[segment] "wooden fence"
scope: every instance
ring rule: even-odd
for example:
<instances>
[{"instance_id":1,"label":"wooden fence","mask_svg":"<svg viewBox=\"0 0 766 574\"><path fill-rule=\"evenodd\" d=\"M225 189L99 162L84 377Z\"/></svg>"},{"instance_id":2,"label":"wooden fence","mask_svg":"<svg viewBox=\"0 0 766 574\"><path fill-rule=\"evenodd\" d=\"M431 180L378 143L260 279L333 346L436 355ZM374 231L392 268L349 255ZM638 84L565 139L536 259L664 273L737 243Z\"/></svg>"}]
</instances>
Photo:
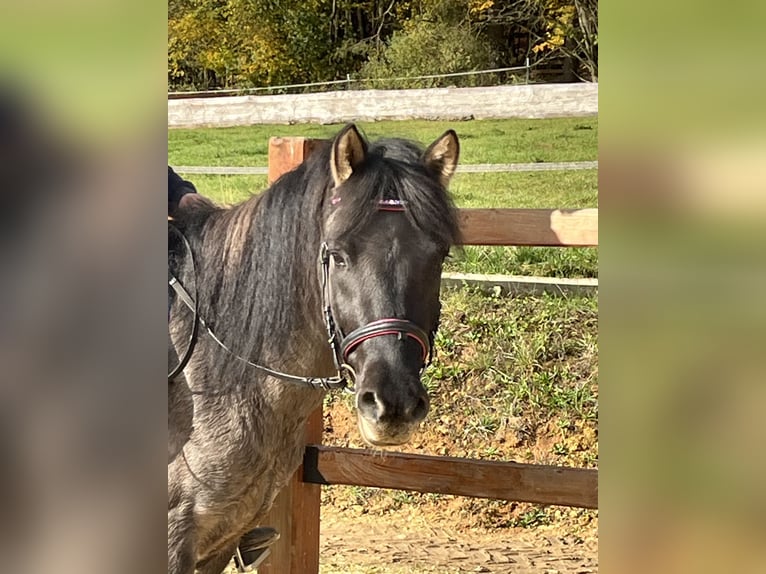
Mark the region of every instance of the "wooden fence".
<instances>
[{"instance_id":1,"label":"wooden fence","mask_svg":"<svg viewBox=\"0 0 766 574\"><path fill-rule=\"evenodd\" d=\"M272 124L316 123L325 124L368 121L426 119L437 120L574 117L593 116L598 115L598 83L581 83L566 83L518 85L505 85L486 87L383 90L345 90L299 94L252 95L205 98L172 99L167 102L167 128L221 127Z\"/></svg>"},{"instance_id":2,"label":"wooden fence","mask_svg":"<svg viewBox=\"0 0 766 574\"><path fill-rule=\"evenodd\" d=\"M597 469L586 469L386 452L382 455L367 450L321 446L323 419L320 408L310 416L306 429L306 450L302 466L281 494L264 524L277 527L282 537L271 549L271 555L259 568L260 574L317 574L319 570L319 547L321 486L336 484L367 486L589 508L598 508ZM460 209L459 214L464 243L476 245L598 246L598 209ZM269 145L269 182L297 166L310 154L320 140L294 138L271 138Z\"/></svg>"}]
</instances>

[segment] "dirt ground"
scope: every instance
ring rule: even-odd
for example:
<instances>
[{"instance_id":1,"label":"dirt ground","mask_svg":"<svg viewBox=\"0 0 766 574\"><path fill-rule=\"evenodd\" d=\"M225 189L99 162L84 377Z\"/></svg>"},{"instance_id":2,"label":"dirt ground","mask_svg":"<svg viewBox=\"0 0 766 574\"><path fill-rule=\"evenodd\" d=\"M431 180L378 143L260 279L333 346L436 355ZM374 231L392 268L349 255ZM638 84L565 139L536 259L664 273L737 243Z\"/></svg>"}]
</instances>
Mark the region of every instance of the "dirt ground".
<instances>
[{"instance_id":1,"label":"dirt ground","mask_svg":"<svg viewBox=\"0 0 766 574\"><path fill-rule=\"evenodd\" d=\"M598 572L597 518L576 534L565 532L557 527L540 527L533 529L513 528L501 529L461 528L459 523L449 522L441 518L428 520L422 513L410 512L392 514L384 517L371 515L355 516L325 507L322 512L320 551L320 574L465 574L469 573L522 574L590 574ZM225 574L236 574L233 562Z\"/></svg>"},{"instance_id":2,"label":"dirt ground","mask_svg":"<svg viewBox=\"0 0 766 574\"><path fill-rule=\"evenodd\" d=\"M598 511L560 507L544 507L528 504L352 487L333 486L323 488L320 560L320 574L459 574L477 572L527 574L586 574L598 572ZM592 424L573 423L563 436L558 423L549 422L539 426L534 438L526 444L532 462L588 466L586 456L597 456L597 432ZM325 424L333 433L327 442L340 446L360 447L354 413L336 404L325 413ZM437 424L423 432L415 443L399 450L441 455L439 448L454 446L458 441L451 435L439 436ZM493 441L508 450L519 442L512 432L501 427ZM500 458L521 460L522 451L501 450ZM551 453L557 443L568 455L553 459ZM453 416L457 428L465 428L468 424L461 416ZM469 443L460 455L475 456L481 452L467 450L475 447ZM489 439L478 437L477 443Z\"/></svg>"},{"instance_id":3,"label":"dirt ground","mask_svg":"<svg viewBox=\"0 0 766 574\"><path fill-rule=\"evenodd\" d=\"M328 508L323 508L321 539L321 574L391 574L452 573L577 574L594 573L598 571L596 519L577 534L566 533L557 528L542 527L534 529L511 528L500 530L466 529L442 520L430 520L415 512L398 513L385 516L348 516Z\"/></svg>"}]
</instances>

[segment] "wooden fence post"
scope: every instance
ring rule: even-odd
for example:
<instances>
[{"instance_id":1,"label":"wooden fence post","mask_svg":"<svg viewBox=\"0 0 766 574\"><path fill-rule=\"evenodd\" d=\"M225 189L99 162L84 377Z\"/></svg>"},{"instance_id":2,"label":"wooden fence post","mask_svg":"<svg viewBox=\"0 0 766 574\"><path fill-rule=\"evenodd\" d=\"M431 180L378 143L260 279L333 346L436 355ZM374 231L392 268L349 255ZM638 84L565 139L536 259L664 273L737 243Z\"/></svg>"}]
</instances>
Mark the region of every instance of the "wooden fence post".
<instances>
[{"instance_id":1,"label":"wooden fence post","mask_svg":"<svg viewBox=\"0 0 766 574\"><path fill-rule=\"evenodd\" d=\"M259 574L318 574L319 570L320 506L321 500L321 485L303 482L303 465L296 472L290 482L279 495L272 509L262 524L277 528L282 536L272 547L270 555L258 569ZM323 419L321 407L310 415L306 429L306 444L320 444L322 439Z\"/></svg>"},{"instance_id":2,"label":"wooden fence post","mask_svg":"<svg viewBox=\"0 0 766 574\"><path fill-rule=\"evenodd\" d=\"M269 140L268 157L268 183L271 184L282 175L293 169L302 163L324 140L311 138L295 137L271 137Z\"/></svg>"},{"instance_id":3,"label":"wooden fence post","mask_svg":"<svg viewBox=\"0 0 766 574\"><path fill-rule=\"evenodd\" d=\"M282 536L271 548L271 554L258 569L259 574L319 574L319 550L321 485L302 482L303 470L302 465L286 487L278 496L274 506L262 524L276 528ZM270 184L282 175L301 164L322 140L296 137L288 138L272 137L269 141L268 164L268 179ZM310 415L306 428L306 444L321 444L323 425L322 409L320 407Z\"/></svg>"}]
</instances>

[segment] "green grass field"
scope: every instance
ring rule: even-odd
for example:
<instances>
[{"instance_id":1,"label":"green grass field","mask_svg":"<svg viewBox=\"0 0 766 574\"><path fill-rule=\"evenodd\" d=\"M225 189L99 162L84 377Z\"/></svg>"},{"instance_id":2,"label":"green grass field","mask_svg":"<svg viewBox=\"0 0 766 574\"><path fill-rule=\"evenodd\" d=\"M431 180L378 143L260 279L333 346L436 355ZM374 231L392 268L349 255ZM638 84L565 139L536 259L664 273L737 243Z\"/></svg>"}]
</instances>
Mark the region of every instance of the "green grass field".
<instances>
[{"instance_id":1,"label":"green grass field","mask_svg":"<svg viewBox=\"0 0 766 574\"><path fill-rule=\"evenodd\" d=\"M368 138L391 137L403 137L425 143L433 140L448 129L455 129L461 141L461 162L466 164L489 163L571 161L596 160L597 156L598 129L597 118L562 118L556 119L522 120L475 120L459 122L427 121L405 121L361 122L357 124ZM168 153L170 165L267 166L268 139L273 136L302 136L316 138L330 138L342 128L342 124L327 125L300 124L296 125L265 125L245 127L205 129L173 129L168 132Z\"/></svg>"},{"instance_id":2,"label":"green grass field","mask_svg":"<svg viewBox=\"0 0 766 574\"><path fill-rule=\"evenodd\" d=\"M584 161L597 159L598 118L564 118L533 120L496 120L453 122L422 121L359 123L367 138L404 137L428 144L447 129L455 129L461 140L461 164ZM452 182L451 192L458 207L578 208L598 207L598 174L596 170L513 173L458 173ZM171 166L267 166L268 141L271 136L298 136L329 138L343 126L302 124L206 129L175 129L168 132L168 161ZM582 249L491 247L468 247L456 251L447 265L448 270L465 272L570 277L597 277L597 250L593 248ZM238 176L190 175L200 192L222 204L233 205L265 190L267 184L266 176Z\"/></svg>"}]
</instances>

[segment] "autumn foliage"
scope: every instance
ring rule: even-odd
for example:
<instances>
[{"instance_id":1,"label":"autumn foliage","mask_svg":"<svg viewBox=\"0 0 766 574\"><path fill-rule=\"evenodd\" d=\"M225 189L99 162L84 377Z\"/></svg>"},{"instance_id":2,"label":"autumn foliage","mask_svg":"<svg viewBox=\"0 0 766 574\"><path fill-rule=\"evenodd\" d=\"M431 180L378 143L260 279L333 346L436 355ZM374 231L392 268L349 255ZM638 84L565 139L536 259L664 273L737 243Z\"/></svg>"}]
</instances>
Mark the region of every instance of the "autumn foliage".
<instances>
[{"instance_id":1,"label":"autumn foliage","mask_svg":"<svg viewBox=\"0 0 766 574\"><path fill-rule=\"evenodd\" d=\"M353 78L366 79L377 87L405 87L414 83L384 84L383 78L456 72L521 65L527 58L541 65L559 63L559 81L593 80L597 79L597 0L168 0L168 81L171 90L245 88ZM448 85L475 85L482 82L513 81L514 76L484 78L472 76L427 81L417 86Z\"/></svg>"}]
</instances>

